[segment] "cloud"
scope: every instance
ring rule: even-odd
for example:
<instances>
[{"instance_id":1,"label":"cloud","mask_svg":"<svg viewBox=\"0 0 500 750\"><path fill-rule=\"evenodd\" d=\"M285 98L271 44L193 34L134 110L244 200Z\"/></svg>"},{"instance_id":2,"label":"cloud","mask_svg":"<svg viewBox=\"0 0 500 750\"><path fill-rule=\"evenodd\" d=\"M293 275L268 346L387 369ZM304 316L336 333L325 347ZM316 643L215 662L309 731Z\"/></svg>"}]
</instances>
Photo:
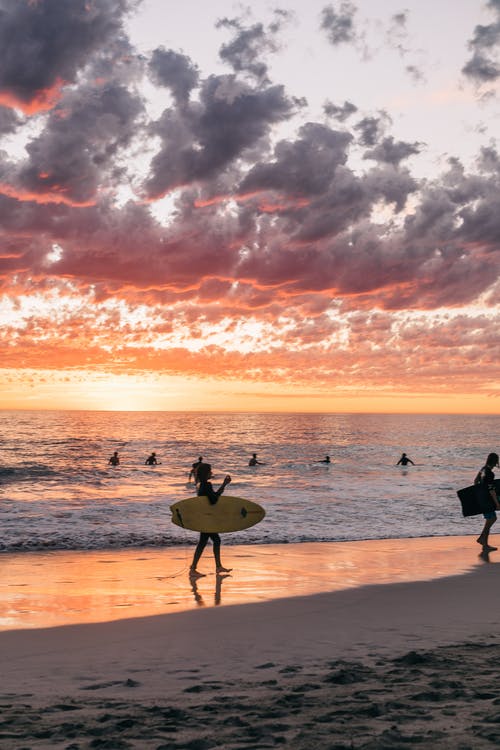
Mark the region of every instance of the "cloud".
<instances>
[{"instance_id":1,"label":"cloud","mask_svg":"<svg viewBox=\"0 0 500 750\"><path fill-rule=\"evenodd\" d=\"M472 52L472 56L462 68L462 73L467 77L479 84L489 83L497 80L500 76L500 66L494 55L500 43L500 3L496 0L489 0L487 6L496 13L497 18L496 22L486 25L476 25L473 36L469 43L469 47Z\"/></svg>"},{"instance_id":2,"label":"cloud","mask_svg":"<svg viewBox=\"0 0 500 750\"><path fill-rule=\"evenodd\" d=\"M388 136L370 150L364 153L364 159L371 159L380 162L397 165L402 161L413 155L420 154L423 145L417 142L409 143L401 141L396 141L392 136Z\"/></svg>"},{"instance_id":3,"label":"cloud","mask_svg":"<svg viewBox=\"0 0 500 750\"><path fill-rule=\"evenodd\" d=\"M5 169L3 179L0 165L0 192L40 202L51 202L84 205L96 201L98 193L109 177L116 186L120 180L120 168L115 161L122 150L129 146L136 132L143 107L141 99L124 85L111 81L101 85L83 84L75 91L68 91L48 116L44 127L38 136L32 139L26 147L27 158Z\"/></svg>"},{"instance_id":4,"label":"cloud","mask_svg":"<svg viewBox=\"0 0 500 750\"><path fill-rule=\"evenodd\" d=\"M354 19L357 9L349 0L342 0L338 7L333 5L329 5L324 8L321 13L321 29L325 31L329 42L334 46L356 41L356 33Z\"/></svg>"},{"instance_id":5,"label":"cloud","mask_svg":"<svg viewBox=\"0 0 500 750\"><path fill-rule=\"evenodd\" d=\"M329 101L325 102L323 109L326 115L334 118L341 122L345 121L353 114L359 110L353 103L346 100L342 105L336 105Z\"/></svg>"},{"instance_id":6,"label":"cloud","mask_svg":"<svg viewBox=\"0 0 500 750\"><path fill-rule=\"evenodd\" d=\"M269 135L271 126L290 118L296 107L296 102L287 97L283 86L274 86L254 88L241 82L234 75L224 76L211 76L202 83L199 92L199 101L183 108L172 108L165 111L160 119L152 128L152 132L161 139L161 148L152 160L150 176L145 185L146 196L150 199L157 198L180 186L212 179L231 165L235 160L244 156L246 150L256 147L259 141Z\"/></svg>"},{"instance_id":7,"label":"cloud","mask_svg":"<svg viewBox=\"0 0 500 750\"><path fill-rule=\"evenodd\" d=\"M140 58L125 35L122 22L131 5L122 1L91 4L96 33L69 50L55 45L53 67L41 65L39 81L22 90L26 112L58 81L63 81L49 110L28 119L9 107L0 108L0 131L8 141L19 132L25 139L22 150L0 153L0 301L3 325L0 335L1 360L13 367L80 367L195 374L208 373L238 378L244 370L252 380L293 380L302 372L316 385L369 382L379 388L390 379L414 386L424 370L430 387L449 387L449 361L462 387L486 382L474 358L495 333L490 314L498 298L498 238L500 234L500 157L493 142L481 150L475 163L467 167L452 157L443 173L422 181L413 173L409 159L426 151L425 143L397 138L387 112L361 113L355 102L324 103L325 122L308 119L305 104L269 78L266 56L275 49L284 14L267 26L226 19L220 24L234 36L220 51L233 72L206 76L189 55L161 47ZM336 45L355 40L354 4L324 8L324 27ZM142 76L150 76L148 86L169 90L168 107L152 122L141 91ZM47 26L29 32L45 40L55 6L50 0L30 6ZM70 11L65 3L61 23L84 24L86 12L78 0ZM13 18L24 19L26 5L0 2ZM394 17L394 39L406 30L406 13ZM482 363L493 361L489 346Z\"/></svg>"},{"instance_id":8,"label":"cloud","mask_svg":"<svg viewBox=\"0 0 500 750\"><path fill-rule=\"evenodd\" d=\"M11 108L0 105L0 135L6 135L15 132L21 123L21 118Z\"/></svg>"},{"instance_id":9,"label":"cloud","mask_svg":"<svg viewBox=\"0 0 500 750\"><path fill-rule=\"evenodd\" d=\"M276 38L281 29L284 22L291 16L289 12L281 10L274 10L275 19L266 30L262 23L255 23L250 26L245 26L241 20L224 18L217 22L217 27L229 29L234 31L234 38L228 43L222 45L219 52L220 59L229 64L235 73L246 72L262 83L269 83L268 68L264 60L266 53L273 53L279 50L279 43Z\"/></svg>"},{"instance_id":10,"label":"cloud","mask_svg":"<svg viewBox=\"0 0 500 750\"><path fill-rule=\"evenodd\" d=\"M58 0L47 0L31 2L24 0L1 0L0 9L2 20L0 27L0 104L21 109L26 113L52 108L60 97L62 85L76 82L77 76L94 54L121 37L123 18L136 4L130 0L74 0L62 3Z\"/></svg>"},{"instance_id":11,"label":"cloud","mask_svg":"<svg viewBox=\"0 0 500 750\"><path fill-rule=\"evenodd\" d=\"M150 72L154 82L171 90L172 94L177 102L181 103L189 100L190 92L198 86L199 72L197 67L188 56L177 52L160 47L153 52L149 65Z\"/></svg>"},{"instance_id":12,"label":"cloud","mask_svg":"<svg viewBox=\"0 0 500 750\"><path fill-rule=\"evenodd\" d=\"M390 121L389 116L385 113L383 113L378 116L366 116L354 126L355 130L359 132L359 140L362 146L372 147L376 145L384 133Z\"/></svg>"}]
</instances>

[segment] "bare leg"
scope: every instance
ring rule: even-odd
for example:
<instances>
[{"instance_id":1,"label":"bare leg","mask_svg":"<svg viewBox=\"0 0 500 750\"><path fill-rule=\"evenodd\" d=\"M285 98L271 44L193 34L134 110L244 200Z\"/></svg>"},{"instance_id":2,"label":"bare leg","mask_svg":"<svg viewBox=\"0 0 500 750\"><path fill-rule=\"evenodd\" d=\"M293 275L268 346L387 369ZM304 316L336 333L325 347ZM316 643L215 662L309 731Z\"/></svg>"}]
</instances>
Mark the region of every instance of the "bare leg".
<instances>
[{"instance_id":1,"label":"bare leg","mask_svg":"<svg viewBox=\"0 0 500 750\"><path fill-rule=\"evenodd\" d=\"M231 569L226 568L222 565L221 560L220 552L221 544L221 540L219 534L214 534L210 537L212 538L214 555L216 564L216 572L221 573L230 572Z\"/></svg>"},{"instance_id":2,"label":"bare leg","mask_svg":"<svg viewBox=\"0 0 500 750\"><path fill-rule=\"evenodd\" d=\"M483 529L480 535L476 541L484 547L482 548L488 548L491 550L497 549L492 547L489 544L489 536L490 530L493 525L496 521L496 518L492 518L490 519L486 519Z\"/></svg>"},{"instance_id":3,"label":"bare leg","mask_svg":"<svg viewBox=\"0 0 500 750\"><path fill-rule=\"evenodd\" d=\"M199 577L203 575L199 573L196 569L198 563L205 548L209 538L209 534L201 533L200 536L199 541L195 550L192 563L190 569L190 575Z\"/></svg>"}]
</instances>

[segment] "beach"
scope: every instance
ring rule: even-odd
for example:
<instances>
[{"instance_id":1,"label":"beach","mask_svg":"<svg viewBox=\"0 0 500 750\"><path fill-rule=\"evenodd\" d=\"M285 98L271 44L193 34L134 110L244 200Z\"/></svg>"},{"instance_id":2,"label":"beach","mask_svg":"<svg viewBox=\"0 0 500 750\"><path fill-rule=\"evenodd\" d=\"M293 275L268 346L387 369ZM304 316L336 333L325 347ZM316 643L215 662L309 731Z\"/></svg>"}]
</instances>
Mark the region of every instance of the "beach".
<instances>
[{"instance_id":1,"label":"beach","mask_svg":"<svg viewBox=\"0 0 500 750\"><path fill-rule=\"evenodd\" d=\"M46 627L55 618L48 612L45 627L39 606L34 624L0 632L2 669L0 746L6 750L26 748L158 748L202 750L212 748L405 748L492 748L500 742L500 694L496 685L500 604L497 594L500 572L494 552L487 559L479 557L472 537L435 538L373 541L369 543L340 543L338 552L323 545L281 545L279 549L233 547L227 550L226 565L237 563L230 577L222 582L220 601L213 597L216 576L208 575L198 583L203 607L192 593L190 603L160 615L122 617L77 624L74 613L67 614L70 624ZM114 577L104 572L95 578L94 606L107 595L102 579ZM263 575L275 560L278 576ZM45 595L46 609L55 608L53 596ZM11 571L7 580L19 582L20 571ZM58 591L57 610L63 611L63 594ZM324 566L326 551L333 562L330 570ZM212 561L208 555L203 562L208 574ZM27 593L20 606L29 607ZM234 602L231 593L231 581L235 582ZM294 590L293 577L301 583ZM276 564L287 559L292 565Z\"/></svg>"}]
</instances>

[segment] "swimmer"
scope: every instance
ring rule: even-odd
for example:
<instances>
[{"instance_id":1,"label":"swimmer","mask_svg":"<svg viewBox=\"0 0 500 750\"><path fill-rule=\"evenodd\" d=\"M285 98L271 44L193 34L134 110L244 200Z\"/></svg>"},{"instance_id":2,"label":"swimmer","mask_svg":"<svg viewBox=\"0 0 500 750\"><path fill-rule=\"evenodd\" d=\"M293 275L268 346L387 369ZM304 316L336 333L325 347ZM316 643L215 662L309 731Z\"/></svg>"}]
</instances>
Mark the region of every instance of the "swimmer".
<instances>
[{"instance_id":1,"label":"swimmer","mask_svg":"<svg viewBox=\"0 0 500 750\"><path fill-rule=\"evenodd\" d=\"M257 458L257 454L253 452L252 456L249 461L249 466L264 465L263 462L258 461Z\"/></svg>"},{"instance_id":2,"label":"swimmer","mask_svg":"<svg viewBox=\"0 0 500 750\"><path fill-rule=\"evenodd\" d=\"M402 455L396 465L398 465L407 466L409 462L410 464L415 465L413 461L408 457L406 453L402 453Z\"/></svg>"}]
</instances>

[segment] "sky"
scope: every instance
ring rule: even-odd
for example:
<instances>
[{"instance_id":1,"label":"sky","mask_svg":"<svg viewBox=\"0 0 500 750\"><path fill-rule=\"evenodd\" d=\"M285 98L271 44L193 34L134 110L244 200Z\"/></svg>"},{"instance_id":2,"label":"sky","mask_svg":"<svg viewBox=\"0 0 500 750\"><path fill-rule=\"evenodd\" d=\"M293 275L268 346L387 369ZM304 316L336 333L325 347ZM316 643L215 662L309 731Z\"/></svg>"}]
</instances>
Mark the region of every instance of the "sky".
<instances>
[{"instance_id":1,"label":"sky","mask_svg":"<svg viewBox=\"0 0 500 750\"><path fill-rule=\"evenodd\" d=\"M227 0L0 0L0 408L260 411L500 413L498 309L500 252L500 0L308 0L238 3Z\"/></svg>"}]
</instances>

